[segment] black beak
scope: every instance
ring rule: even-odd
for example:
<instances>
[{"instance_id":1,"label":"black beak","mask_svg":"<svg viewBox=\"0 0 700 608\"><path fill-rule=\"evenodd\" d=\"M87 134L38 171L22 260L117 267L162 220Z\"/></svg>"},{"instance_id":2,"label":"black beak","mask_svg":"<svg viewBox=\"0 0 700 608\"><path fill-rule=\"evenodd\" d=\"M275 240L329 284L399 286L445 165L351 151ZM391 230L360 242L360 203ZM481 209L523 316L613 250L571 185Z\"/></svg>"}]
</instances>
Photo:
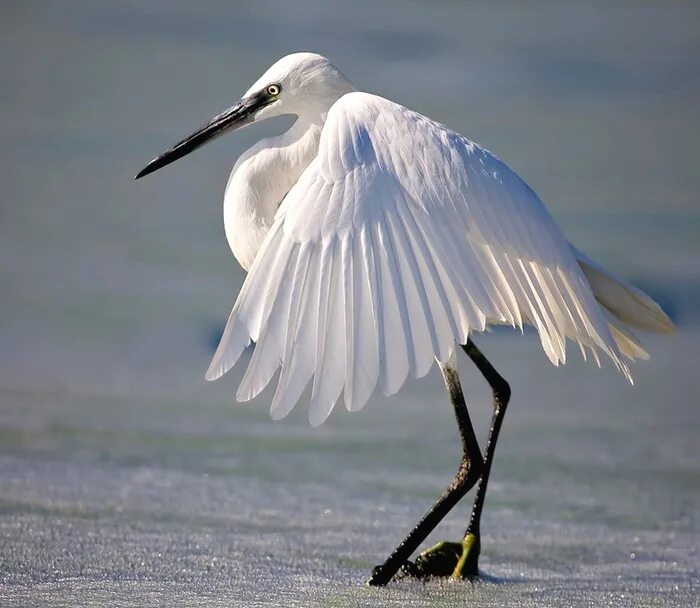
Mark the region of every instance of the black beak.
<instances>
[{"instance_id":1,"label":"black beak","mask_svg":"<svg viewBox=\"0 0 700 608\"><path fill-rule=\"evenodd\" d=\"M258 110L275 100L263 94L258 94L242 99L239 103L216 116L212 120L153 160L135 176L135 180L143 177L183 157L226 131L238 129L253 122L255 114Z\"/></svg>"}]
</instances>

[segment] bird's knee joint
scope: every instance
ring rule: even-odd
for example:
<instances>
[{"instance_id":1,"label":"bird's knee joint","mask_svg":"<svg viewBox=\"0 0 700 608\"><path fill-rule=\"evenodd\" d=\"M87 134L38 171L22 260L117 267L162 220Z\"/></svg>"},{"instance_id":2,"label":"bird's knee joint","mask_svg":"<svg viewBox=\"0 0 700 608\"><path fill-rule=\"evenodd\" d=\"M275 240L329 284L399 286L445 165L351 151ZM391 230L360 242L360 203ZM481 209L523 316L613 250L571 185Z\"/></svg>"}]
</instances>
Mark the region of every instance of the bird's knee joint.
<instances>
[{"instance_id":1,"label":"bird's knee joint","mask_svg":"<svg viewBox=\"0 0 700 608\"><path fill-rule=\"evenodd\" d=\"M478 480L482 475L485 465L483 458L479 455L478 455L472 459L470 463L468 475L469 487L471 488Z\"/></svg>"},{"instance_id":2,"label":"bird's knee joint","mask_svg":"<svg viewBox=\"0 0 700 608\"><path fill-rule=\"evenodd\" d=\"M453 487L462 493L465 494L474 486L481 476L484 468L484 462L481 456L479 455L471 458L464 456L453 482Z\"/></svg>"},{"instance_id":3,"label":"bird's knee joint","mask_svg":"<svg viewBox=\"0 0 700 608\"><path fill-rule=\"evenodd\" d=\"M493 387L493 394L496 405L501 411L505 410L509 402L511 395L511 389L509 383L505 379L501 378L499 382Z\"/></svg>"}]
</instances>

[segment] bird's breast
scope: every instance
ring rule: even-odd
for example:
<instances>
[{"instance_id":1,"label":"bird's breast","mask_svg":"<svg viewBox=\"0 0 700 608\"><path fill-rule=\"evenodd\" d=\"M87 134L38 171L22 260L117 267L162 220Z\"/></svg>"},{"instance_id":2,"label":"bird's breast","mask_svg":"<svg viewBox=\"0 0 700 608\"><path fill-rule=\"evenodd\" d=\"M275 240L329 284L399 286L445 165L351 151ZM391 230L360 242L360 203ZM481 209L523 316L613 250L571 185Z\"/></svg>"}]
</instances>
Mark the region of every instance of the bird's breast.
<instances>
[{"instance_id":1,"label":"bird's breast","mask_svg":"<svg viewBox=\"0 0 700 608\"><path fill-rule=\"evenodd\" d=\"M224 200L224 223L227 240L236 259L246 271L250 268L272 225L280 203L298 180L315 155L318 147L318 131L309 129L300 136L289 132L277 140L270 139L261 141L241 157L234 167L226 189Z\"/></svg>"},{"instance_id":2,"label":"bird's breast","mask_svg":"<svg viewBox=\"0 0 700 608\"><path fill-rule=\"evenodd\" d=\"M225 194L224 203L224 224L227 241L236 259L246 271L250 268L272 225L277 208L288 190L259 174L255 174L244 166L234 170Z\"/></svg>"}]
</instances>

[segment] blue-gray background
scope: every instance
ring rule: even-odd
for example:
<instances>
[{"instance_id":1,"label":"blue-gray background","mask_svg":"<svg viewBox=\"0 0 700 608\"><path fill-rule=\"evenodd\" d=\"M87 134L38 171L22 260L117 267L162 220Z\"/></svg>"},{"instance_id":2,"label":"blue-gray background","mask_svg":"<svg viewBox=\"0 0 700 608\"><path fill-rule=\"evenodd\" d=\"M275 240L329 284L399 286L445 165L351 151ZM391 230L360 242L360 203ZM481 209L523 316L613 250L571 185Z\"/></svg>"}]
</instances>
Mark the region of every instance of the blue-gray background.
<instances>
[{"instance_id":1,"label":"blue-gray background","mask_svg":"<svg viewBox=\"0 0 700 608\"><path fill-rule=\"evenodd\" d=\"M267 2L29 2L2 2L0 26L0 597L1 605L440 606L624 606L697 605L699 579L698 340L700 336L700 175L697 150L700 137L700 10L695 2L504 3L323 1ZM594 258L658 296L678 323L678 334L644 338L653 359L634 366L635 388L612 371L581 362L574 351L565 369L550 366L533 336L498 332L479 341L514 387L483 520L483 585L399 583L385 590L366 589L361 583L442 490L455 468L460 444L437 372L390 399L377 397L357 416L338 408L321 429L308 428L304 405L279 424L268 420L269 392L248 407L233 403L240 369L215 385L203 382L203 372L243 277L224 240L221 215L222 190L235 157L256 139L286 127L283 120L227 137L141 182L131 180L148 159L230 104L279 56L301 49L329 55L355 84L426 113L495 151L538 191L573 242ZM462 361L472 415L484 431L490 414L485 383ZM464 528L469 505L466 498L430 539L457 538Z\"/></svg>"}]
</instances>

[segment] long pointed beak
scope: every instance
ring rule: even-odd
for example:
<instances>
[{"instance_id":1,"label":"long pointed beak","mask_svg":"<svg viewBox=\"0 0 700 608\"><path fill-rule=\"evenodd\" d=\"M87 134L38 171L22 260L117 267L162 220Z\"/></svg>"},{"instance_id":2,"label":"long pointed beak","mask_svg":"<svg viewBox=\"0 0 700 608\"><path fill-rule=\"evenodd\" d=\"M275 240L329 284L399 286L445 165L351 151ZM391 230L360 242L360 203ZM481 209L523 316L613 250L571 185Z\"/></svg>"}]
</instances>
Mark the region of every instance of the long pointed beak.
<instances>
[{"instance_id":1,"label":"long pointed beak","mask_svg":"<svg viewBox=\"0 0 700 608\"><path fill-rule=\"evenodd\" d=\"M200 147L206 143L227 131L236 130L254 121L255 112L274 100L258 94L243 99L237 104L216 116L196 131L176 144L159 156L150 161L147 166L136 175L135 180L143 177L179 159Z\"/></svg>"}]
</instances>

